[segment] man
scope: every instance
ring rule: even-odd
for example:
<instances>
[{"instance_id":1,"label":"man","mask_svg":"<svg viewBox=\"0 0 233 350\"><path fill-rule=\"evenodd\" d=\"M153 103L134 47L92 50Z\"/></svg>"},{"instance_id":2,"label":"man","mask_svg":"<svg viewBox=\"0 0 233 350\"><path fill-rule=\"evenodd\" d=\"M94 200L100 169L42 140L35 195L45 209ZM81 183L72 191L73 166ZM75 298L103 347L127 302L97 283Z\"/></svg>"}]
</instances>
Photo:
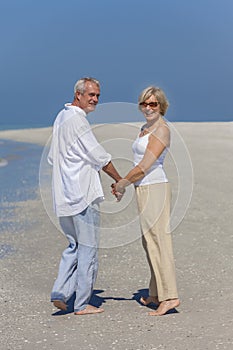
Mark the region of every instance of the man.
<instances>
[{"instance_id":1,"label":"man","mask_svg":"<svg viewBox=\"0 0 233 350\"><path fill-rule=\"evenodd\" d=\"M83 78L76 82L74 89L74 99L72 103L65 104L65 108L57 115L53 128L53 137L48 159L49 163L53 166L52 184L54 208L62 229L69 242L69 246L63 252L59 268L58 276L54 284L51 297L54 306L62 310L67 310L67 302L75 292L74 315L81 315L99 313L105 311L101 308L97 308L89 304L97 274L98 266L98 259L97 255L99 232L99 204L103 199L103 192L99 175L100 168L116 181L122 179L111 162L111 157L97 141L86 118L87 114L95 110L100 94L100 83L94 78Z\"/></svg>"}]
</instances>

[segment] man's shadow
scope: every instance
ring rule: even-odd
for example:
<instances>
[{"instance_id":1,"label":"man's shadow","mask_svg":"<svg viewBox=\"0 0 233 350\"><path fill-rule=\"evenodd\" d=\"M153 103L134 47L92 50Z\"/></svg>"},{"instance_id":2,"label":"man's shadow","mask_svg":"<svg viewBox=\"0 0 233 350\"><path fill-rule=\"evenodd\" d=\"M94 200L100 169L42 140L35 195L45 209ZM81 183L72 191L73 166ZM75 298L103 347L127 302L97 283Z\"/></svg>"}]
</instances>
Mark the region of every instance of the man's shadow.
<instances>
[{"instance_id":1,"label":"man's shadow","mask_svg":"<svg viewBox=\"0 0 233 350\"><path fill-rule=\"evenodd\" d=\"M126 301L135 301L140 305L145 306L140 302L140 298L142 297L147 298L149 294L148 295L149 291L148 289L140 289L136 292L132 294L134 295L130 298L116 297L102 297L98 295L104 292L104 290L94 290L91 298L89 302L90 305L97 307L101 307L107 300ZM65 311L59 310L52 314L52 316L58 316L67 314L75 312L74 311L75 292L74 294L67 302L67 310ZM144 307L146 307L150 309L156 310L158 306L159 305L153 304L155 303L151 303L148 305ZM166 314L178 313L179 312L175 309L170 309Z\"/></svg>"},{"instance_id":2,"label":"man's shadow","mask_svg":"<svg viewBox=\"0 0 233 350\"><path fill-rule=\"evenodd\" d=\"M108 300L115 300L119 301L128 300L133 300L133 298L128 298L130 299L118 297L102 297L98 295L104 292L104 290L94 290L91 298L89 302L89 304L96 307L100 307ZM75 312L74 311L74 306L75 296L75 292L72 297L67 301L67 309L66 311L60 310L52 314L52 316L58 316L67 314Z\"/></svg>"}]
</instances>

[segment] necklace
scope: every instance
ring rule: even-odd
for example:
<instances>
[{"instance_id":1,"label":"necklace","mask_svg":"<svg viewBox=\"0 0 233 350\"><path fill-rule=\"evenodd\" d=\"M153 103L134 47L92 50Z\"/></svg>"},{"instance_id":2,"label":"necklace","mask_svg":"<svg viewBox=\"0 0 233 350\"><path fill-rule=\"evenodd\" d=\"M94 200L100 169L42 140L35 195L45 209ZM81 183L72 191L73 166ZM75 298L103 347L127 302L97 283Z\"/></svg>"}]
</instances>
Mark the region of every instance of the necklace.
<instances>
[{"instance_id":1,"label":"necklace","mask_svg":"<svg viewBox=\"0 0 233 350\"><path fill-rule=\"evenodd\" d=\"M161 123L161 119L159 118L157 122L155 123L156 124L148 127L145 126L141 131L140 136L143 136L155 130Z\"/></svg>"},{"instance_id":2,"label":"necklace","mask_svg":"<svg viewBox=\"0 0 233 350\"><path fill-rule=\"evenodd\" d=\"M146 128L145 128L142 130L141 131L140 135L143 136L149 133L148 129Z\"/></svg>"}]
</instances>

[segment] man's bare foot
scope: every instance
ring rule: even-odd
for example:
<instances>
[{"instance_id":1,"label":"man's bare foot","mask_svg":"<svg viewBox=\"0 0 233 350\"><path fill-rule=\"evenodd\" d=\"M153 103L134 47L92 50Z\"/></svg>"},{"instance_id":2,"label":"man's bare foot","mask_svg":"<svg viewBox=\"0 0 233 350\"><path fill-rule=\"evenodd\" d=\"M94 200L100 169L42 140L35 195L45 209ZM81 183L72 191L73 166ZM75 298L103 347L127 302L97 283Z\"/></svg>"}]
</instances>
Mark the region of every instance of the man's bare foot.
<instances>
[{"instance_id":1,"label":"man's bare foot","mask_svg":"<svg viewBox=\"0 0 233 350\"><path fill-rule=\"evenodd\" d=\"M169 299L171 300L166 300L161 302L157 310L150 312L149 313L150 316L160 316L165 315L168 311L177 307L181 304L180 303L179 299Z\"/></svg>"},{"instance_id":2,"label":"man's bare foot","mask_svg":"<svg viewBox=\"0 0 233 350\"><path fill-rule=\"evenodd\" d=\"M157 305L159 305L159 302L158 297L154 296L150 296L146 298L144 297L142 297L141 296L140 301L144 306L148 306L149 304L153 303Z\"/></svg>"},{"instance_id":3,"label":"man's bare foot","mask_svg":"<svg viewBox=\"0 0 233 350\"><path fill-rule=\"evenodd\" d=\"M75 315L80 315L93 314L100 313L104 312L104 309L95 307L91 305L86 305L88 306L84 309L79 311L74 312Z\"/></svg>"},{"instance_id":4,"label":"man's bare foot","mask_svg":"<svg viewBox=\"0 0 233 350\"><path fill-rule=\"evenodd\" d=\"M68 310L67 309L67 305L65 304L66 303L60 300L53 300L53 303L55 307L64 311Z\"/></svg>"}]
</instances>

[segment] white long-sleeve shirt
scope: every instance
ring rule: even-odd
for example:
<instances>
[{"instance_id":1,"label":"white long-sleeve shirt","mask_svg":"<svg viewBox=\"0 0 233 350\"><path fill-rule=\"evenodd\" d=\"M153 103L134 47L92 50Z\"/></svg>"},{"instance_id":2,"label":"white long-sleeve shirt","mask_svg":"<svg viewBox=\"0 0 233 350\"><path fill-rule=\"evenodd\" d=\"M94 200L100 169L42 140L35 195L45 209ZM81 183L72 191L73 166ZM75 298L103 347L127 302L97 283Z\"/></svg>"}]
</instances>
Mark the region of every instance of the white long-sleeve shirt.
<instances>
[{"instance_id":1,"label":"white long-sleeve shirt","mask_svg":"<svg viewBox=\"0 0 233 350\"><path fill-rule=\"evenodd\" d=\"M52 179L52 186L54 210L57 216L72 216L81 212L92 202L96 200L100 201L104 199L103 191L99 175L99 170L111 161L111 155L106 152L96 139L86 118L86 113L80 108L69 104L65 104L65 108L58 114L54 123L52 142L48 157L48 162L53 166Z\"/></svg>"}]
</instances>

